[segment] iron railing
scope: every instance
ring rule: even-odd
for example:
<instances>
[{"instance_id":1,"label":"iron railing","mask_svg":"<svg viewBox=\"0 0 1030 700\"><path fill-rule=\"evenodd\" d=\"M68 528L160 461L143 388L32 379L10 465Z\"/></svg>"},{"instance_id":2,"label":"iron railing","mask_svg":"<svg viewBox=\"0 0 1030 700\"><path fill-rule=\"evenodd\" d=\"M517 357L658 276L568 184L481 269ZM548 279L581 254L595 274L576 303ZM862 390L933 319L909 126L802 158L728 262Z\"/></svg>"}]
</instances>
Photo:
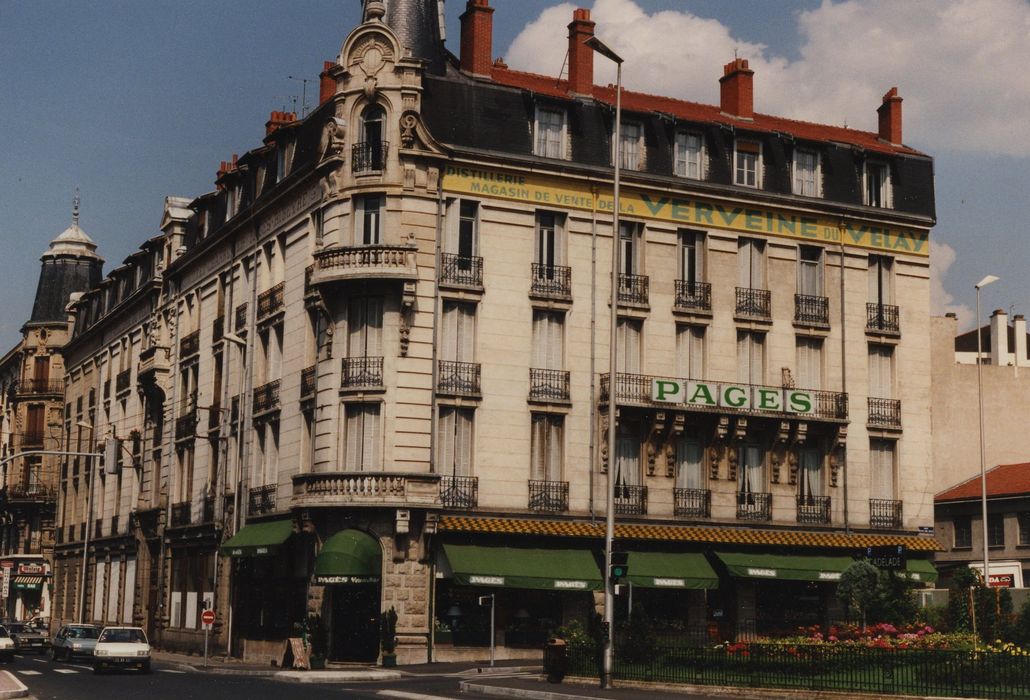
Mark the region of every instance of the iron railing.
<instances>
[{"instance_id":1,"label":"iron railing","mask_svg":"<svg viewBox=\"0 0 1030 700\"><path fill-rule=\"evenodd\" d=\"M190 333L182 337L179 345L180 359L191 357L199 353L200 345L200 335L199 330Z\"/></svg>"},{"instance_id":2,"label":"iron railing","mask_svg":"<svg viewBox=\"0 0 1030 700\"><path fill-rule=\"evenodd\" d=\"M529 490L529 497L528 506L531 511L560 513L568 511L569 506L569 483L564 481L552 481L530 480L528 484Z\"/></svg>"},{"instance_id":3,"label":"iron railing","mask_svg":"<svg viewBox=\"0 0 1030 700\"><path fill-rule=\"evenodd\" d=\"M224 338L225 322L225 316L222 314L215 318L212 324L212 342L217 343Z\"/></svg>"},{"instance_id":4,"label":"iron railing","mask_svg":"<svg viewBox=\"0 0 1030 700\"><path fill-rule=\"evenodd\" d=\"M674 307L679 310L707 312L711 312L711 283L683 280L675 280L675 296Z\"/></svg>"},{"instance_id":5,"label":"iron railing","mask_svg":"<svg viewBox=\"0 0 1030 700\"><path fill-rule=\"evenodd\" d=\"M771 520L772 514L772 494L755 492L737 492L736 498L737 506L737 520L766 521Z\"/></svg>"},{"instance_id":6,"label":"iron railing","mask_svg":"<svg viewBox=\"0 0 1030 700\"><path fill-rule=\"evenodd\" d=\"M867 317L866 330L879 333L892 334L900 334L899 313L899 306L893 305L871 302L867 304Z\"/></svg>"},{"instance_id":7,"label":"iron railing","mask_svg":"<svg viewBox=\"0 0 1030 700\"><path fill-rule=\"evenodd\" d=\"M280 282L259 295L257 299L257 321L260 322L265 320L284 309L284 282Z\"/></svg>"},{"instance_id":8,"label":"iron railing","mask_svg":"<svg viewBox=\"0 0 1030 700\"><path fill-rule=\"evenodd\" d=\"M316 366L313 365L302 370L301 378L300 397L302 401L313 398L316 393Z\"/></svg>"},{"instance_id":9,"label":"iron railing","mask_svg":"<svg viewBox=\"0 0 1030 700\"><path fill-rule=\"evenodd\" d=\"M389 145L387 141L369 141L354 143L351 150L352 160L352 172L357 173L380 172L384 169L385 160L387 156Z\"/></svg>"},{"instance_id":10,"label":"iron railing","mask_svg":"<svg viewBox=\"0 0 1030 700\"><path fill-rule=\"evenodd\" d=\"M449 361L442 360L438 362L437 394L476 397L481 396L481 365L476 363Z\"/></svg>"},{"instance_id":11,"label":"iron railing","mask_svg":"<svg viewBox=\"0 0 1030 700\"><path fill-rule=\"evenodd\" d=\"M674 515L678 517L703 518L710 518L711 492L707 489L683 488L674 488Z\"/></svg>"},{"instance_id":12,"label":"iron railing","mask_svg":"<svg viewBox=\"0 0 1030 700\"><path fill-rule=\"evenodd\" d=\"M806 325L829 325L829 297L799 294L795 294L795 306L794 323Z\"/></svg>"},{"instance_id":13,"label":"iron railing","mask_svg":"<svg viewBox=\"0 0 1030 700\"><path fill-rule=\"evenodd\" d=\"M870 513L869 520L870 527L875 528L900 528L902 525L903 502L899 500L879 499L869 499L869 506Z\"/></svg>"},{"instance_id":14,"label":"iron railing","mask_svg":"<svg viewBox=\"0 0 1030 700\"><path fill-rule=\"evenodd\" d=\"M440 480L440 496L442 507L454 509L471 509L478 506L478 477L456 476L442 476Z\"/></svg>"},{"instance_id":15,"label":"iron railing","mask_svg":"<svg viewBox=\"0 0 1030 700\"><path fill-rule=\"evenodd\" d=\"M234 315L234 327L237 332L246 331L248 308L248 302L243 302L236 307Z\"/></svg>"},{"instance_id":16,"label":"iron railing","mask_svg":"<svg viewBox=\"0 0 1030 700\"><path fill-rule=\"evenodd\" d=\"M275 512L276 508L276 499L277 485L273 484L250 488L248 502L248 515L257 515L267 513Z\"/></svg>"},{"instance_id":17,"label":"iron railing","mask_svg":"<svg viewBox=\"0 0 1030 700\"><path fill-rule=\"evenodd\" d=\"M208 417L207 426L209 431L215 431L220 429L222 413L221 409L220 400L215 400L207 409Z\"/></svg>"},{"instance_id":18,"label":"iron railing","mask_svg":"<svg viewBox=\"0 0 1030 700\"><path fill-rule=\"evenodd\" d=\"M476 256L462 256L450 253L441 253L440 284L477 288L483 288L483 258Z\"/></svg>"},{"instance_id":19,"label":"iron railing","mask_svg":"<svg viewBox=\"0 0 1030 700\"><path fill-rule=\"evenodd\" d=\"M185 526L191 523L191 501L185 501L172 504L171 519L171 526L176 527Z\"/></svg>"},{"instance_id":20,"label":"iron railing","mask_svg":"<svg viewBox=\"0 0 1030 700\"><path fill-rule=\"evenodd\" d=\"M17 393L21 395L62 394L64 390L64 381L59 379L41 379L29 378L21 381L18 385Z\"/></svg>"},{"instance_id":21,"label":"iron railing","mask_svg":"<svg viewBox=\"0 0 1030 700\"><path fill-rule=\"evenodd\" d=\"M350 389L367 388L382 388L384 384L383 373L384 357L350 357L342 359L341 387Z\"/></svg>"},{"instance_id":22,"label":"iron railing","mask_svg":"<svg viewBox=\"0 0 1030 700\"><path fill-rule=\"evenodd\" d=\"M115 387L116 395L120 395L129 391L131 387L131 368L118 373L116 376Z\"/></svg>"},{"instance_id":23,"label":"iron railing","mask_svg":"<svg viewBox=\"0 0 1030 700\"><path fill-rule=\"evenodd\" d=\"M873 426L892 428L901 428L901 401L897 399L889 399L868 397L868 425Z\"/></svg>"},{"instance_id":24,"label":"iron railing","mask_svg":"<svg viewBox=\"0 0 1030 700\"><path fill-rule=\"evenodd\" d=\"M253 390L253 412L255 415L280 410L280 388L281 380L274 380L258 387Z\"/></svg>"},{"instance_id":25,"label":"iron railing","mask_svg":"<svg viewBox=\"0 0 1030 700\"><path fill-rule=\"evenodd\" d=\"M192 408L176 418L175 427L175 440L184 440L194 438L196 434L197 418L196 410Z\"/></svg>"},{"instance_id":26,"label":"iron railing","mask_svg":"<svg viewBox=\"0 0 1030 700\"><path fill-rule=\"evenodd\" d=\"M647 486L625 485L616 484L614 488L615 504L615 511L616 515L642 515L647 513Z\"/></svg>"},{"instance_id":27,"label":"iron railing","mask_svg":"<svg viewBox=\"0 0 1030 700\"><path fill-rule=\"evenodd\" d=\"M798 523L809 524L828 524L831 520L831 497L827 496L799 495L795 497L797 510L796 518Z\"/></svg>"},{"instance_id":28,"label":"iron railing","mask_svg":"<svg viewBox=\"0 0 1030 700\"><path fill-rule=\"evenodd\" d=\"M647 305L649 302L649 277L645 275L627 274L620 273L618 277L618 303L627 304Z\"/></svg>"},{"instance_id":29,"label":"iron railing","mask_svg":"<svg viewBox=\"0 0 1030 700\"><path fill-rule=\"evenodd\" d=\"M537 401L557 401L566 402L570 400L570 372L563 370L544 369L530 368L530 400Z\"/></svg>"},{"instance_id":30,"label":"iron railing","mask_svg":"<svg viewBox=\"0 0 1030 700\"><path fill-rule=\"evenodd\" d=\"M735 314L742 317L767 320L771 318L771 290L736 287Z\"/></svg>"},{"instance_id":31,"label":"iron railing","mask_svg":"<svg viewBox=\"0 0 1030 700\"><path fill-rule=\"evenodd\" d=\"M22 434L21 443L23 447L36 446L43 446L45 438L45 433L43 430L33 429L30 428Z\"/></svg>"},{"instance_id":32,"label":"iron railing","mask_svg":"<svg viewBox=\"0 0 1030 700\"><path fill-rule=\"evenodd\" d=\"M531 263L531 293L535 295L563 300L570 300L572 296L571 283L572 267Z\"/></svg>"},{"instance_id":33,"label":"iron railing","mask_svg":"<svg viewBox=\"0 0 1030 700\"><path fill-rule=\"evenodd\" d=\"M202 523L210 523L214 521L215 517L215 495L208 495L204 497L202 507Z\"/></svg>"}]
</instances>

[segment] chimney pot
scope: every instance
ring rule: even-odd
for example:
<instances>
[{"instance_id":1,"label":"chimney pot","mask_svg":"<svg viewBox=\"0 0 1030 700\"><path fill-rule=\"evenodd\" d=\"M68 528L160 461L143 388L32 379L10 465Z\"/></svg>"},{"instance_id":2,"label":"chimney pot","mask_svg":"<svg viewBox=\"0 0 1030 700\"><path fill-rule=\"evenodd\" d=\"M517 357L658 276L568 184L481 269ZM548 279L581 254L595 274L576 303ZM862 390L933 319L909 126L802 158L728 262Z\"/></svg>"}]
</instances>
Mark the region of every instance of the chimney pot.
<instances>
[{"instance_id":1,"label":"chimney pot","mask_svg":"<svg viewBox=\"0 0 1030 700\"><path fill-rule=\"evenodd\" d=\"M990 361L992 365L999 366L1003 366L1009 364L1008 330L1007 313L1002 309L997 309L991 314L990 321Z\"/></svg>"},{"instance_id":2,"label":"chimney pot","mask_svg":"<svg viewBox=\"0 0 1030 700\"><path fill-rule=\"evenodd\" d=\"M323 104L331 99L335 93L336 87L336 83L334 78L330 74L331 69L336 65L331 61L324 61L323 71L320 73L319 92L319 105Z\"/></svg>"},{"instance_id":3,"label":"chimney pot","mask_svg":"<svg viewBox=\"0 0 1030 700\"><path fill-rule=\"evenodd\" d=\"M892 87L883 97L882 103L878 109L878 134L879 138L891 144L900 145L902 141L902 99L898 94L898 87Z\"/></svg>"},{"instance_id":4,"label":"chimney pot","mask_svg":"<svg viewBox=\"0 0 1030 700\"><path fill-rule=\"evenodd\" d=\"M461 30L460 64L461 70L476 75L489 77L492 63L492 15L495 9L490 7L488 0L468 0L465 12L460 16Z\"/></svg>"},{"instance_id":5,"label":"chimney pot","mask_svg":"<svg viewBox=\"0 0 1030 700\"><path fill-rule=\"evenodd\" d=\"M754 114L753 109L753 78L754 72L749 68L747 59L737 58L724 66L724 74L720 79L720 108L723 113L743 119L752 119Z\"/></svg>"},{"instance_id":6,"label":"chimney pot","mask_svg":"<svg viewBox=\"0 0 1030 700\"><path fill-rule=\"evenodd\" d=\"M594 35L595 22L591 21L589 9L578 8L574 10L572 22L568 25L569 55L569 71L568 88L571 93L583 95L591 95L594 84L593 71L594 51L584 43Z\"/></svg>"}]
</instances>

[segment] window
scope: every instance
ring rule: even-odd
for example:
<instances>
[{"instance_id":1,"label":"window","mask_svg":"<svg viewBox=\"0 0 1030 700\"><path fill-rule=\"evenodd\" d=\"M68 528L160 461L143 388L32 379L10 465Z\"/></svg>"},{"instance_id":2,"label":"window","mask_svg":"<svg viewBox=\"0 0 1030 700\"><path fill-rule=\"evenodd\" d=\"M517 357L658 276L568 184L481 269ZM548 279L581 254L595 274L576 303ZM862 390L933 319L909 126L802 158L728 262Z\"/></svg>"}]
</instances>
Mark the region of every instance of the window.
<instances>
[{"instance_id":1,"label":"window","mask_svg":"<svg viewBox=\"0 0 1030 700\"><path fill-rule=\"evenodd\" d=\"M704 281L704 232L681 230L679 234L680 256L680 279L692 283Z\"/></svg>"},{"instance_id":2,"label":"window","mask_svg":"<svg viewBox=\"0 0 1030 700\"><path fill-rule=\"evenodd\" d=\"M700 134L681 132L676 134L675 141L675 174L679 176L694 179L703 179L703 142Z\"/></svg>"},{"instance_id":3,"label":"window","mask_svg":"<svg viewBox=\"0 0 1030 700\"><path fill-rule=\"evenodd\" d=\"M276 183L281 182L288 174L293 151L293 146L292 142L279 142L276 153Z\"/></svg>"},{"instance_id":4,"label":"window","mask_svg":"<svg viewBox=\"0 0 1030 700\"><path fill-rule=\"evenodd\" d=\"M675 488L696 489L704 489L706 485L704 469L704 450L702 442L698 436L684 434L676 442L676 479Z\"/></svg>"},{"instance_id":5,"label":"window","mask_svg":"<svg viewBox=\"0 0 1030 700\"><path fill-rule=\"evenodd\" d=\"M640 124L631 122L622 122L620 134L621 164L621 168L631 170L637 170L641 169L642 159L641 146L643 129Z\"/></svg>"},{"instance_id":6,"label":"window","mask_svg":"<svg viewBox=\"0 0 1030 700\"><path fill-rule=\"evenodd\" d=\"M823 363L823 342L822 338L800 337L796 341L797 371L795 379L796 385L800 388L811 390L818 390L822 389Z\"/></svg>"},{"instance_id":7,"label":"window","mask_svg":"<svg viewBox=\"0 0 1030 700\"><path fill-rule=\"evenodd\" d=\"M642 320L637 319L619 318L617 328L617 371L621 373L639 373L641 365Z\"/></svg>"},{"instance_id":8,"label":"window","mask_svg":"<svg viewBox=\"0 0 1030 700\"><path fill-rule=\"evenodd\" d=\"M799 450L798 476L799 486L798 492L800 496L809 498L824 496L823 459L821 450L816 447L804 447Z\"/></svg>"},{"instance_id":9,"label":"window","mask_svg":"<svg viewBox=\"0 0 1030 700\"><path fill-rule=\"evenodd\" d=\"M813 197L820 196L820 164L819 155L812 151L796 150L793 165L794 174L794 194Z\"/></svg>"},{"instance_id":10,"label":"window","mask_svg":"<svg viewBox=\"0 0 1030 700\"><path fill-rule=\"evenodd\" d=\"M531 419L531 439L532 443L531 452L532 457L531 472L531 479L538 481L561 481L562 473L562 465L564 416L559 414L547 414L533 413Z\"/></svg>"},{"instance_id":11,"label":"window","mask_svg":"<svg viewBox=\"0 0 1030 700\"><path fill-rule=\"evenodd\" d=\"M564 263L564 246L562 226L565 218L553 212L539 211L536 215L536 236L535 261L548 269Z\"/></svg>"},{"instance_id":12,"label":"window","mask_svg":"<svg viewBox=\"0 0 1030 700\"><path fill-rule=\"evenodd\" d=\"M192 500L195 454L192 442L186 447L177 450L179 479L178 480L178 491L176 502L188 502Z\"/></svg>"},{"instance_id":13,"label":"window","mask_svg":"<svg viewBox=\"0 0 1030 700\"><path fill-rule=\"evenodd\" d=\"M536 111L535 140L535 155L548 158L565 158L565 111L538 107Z\"/></svg>"},{"instance_id":14,"label":"window","mask_svg":"<svg viewBox=\"0 0 1030 700\"><path fill-rule=\"evenodd\" d=\"M1018 545L1023 546L1030 545L1030 512L1022 512L1017 515L1018 531Z\"/></svg>"},{"instance_id":15,"label":"window","mask_svg":"<svg viewBox=\"0 0 1030 700\"><path fill-rule=\"evenodd\" d=\"M312 239L316 244L321 242L324 236L324 214L321 208L317 208L312 211L310 218Z\"/></svg>"},{"instance_id":16,"label":"window","mask_svg":"<svg viewBox=\"0 0 1030 700\"><path fill-rule=\"evenodd\" d=\"M738 447L738 492L742 494L751 494L763 492L764 488L764 451L761 446L755 443L750 443Z\"/></svg>"},{"instance_id":17,"label":"window","mask_svg":"<svg viewBox=\"0 0 1030 700\"><path fill-rule=\"evenodd\" d=\"M258 427L258 435L260 454L260 461L257 465L259 472L255 484L268 485L276 483L278 475L279 449L279 423L275 420Z\"/></svg>"},{"instance_id":18,"label":"window","mask_svg":"<svg viewBox=\"0 0 1030 700\"><path fill-rule=\"evenodd\" d=\"M450 234L446 243L445 252L455 254L463 260L468 261L478 253L479 203L472 200L459 200L457 211L458 216L456 224L450 227Z\"/></svg>"},{"instance_id":19,"label":"window","mask_svg":"<svg viewBox=\"0 0 1030 700\"><path fill-rule=\"evenodd\" d=\"M886 345L870 344L869 349L869 398L893 399L893 376L894 350L892 346Z\"/></svg>"},{"instance_id":20,"label":"window","mask_svg":"<svg viewBox=\"0 0 1030 700\"><path fill-rule=\"evenodd\" d=\"M98 560L95 565L94 588L91 615L92 619L97 622L103 622L104 618L103 613L103 606L105 598L104 593L106 574L106 561ZM177 615L173 605L173 626L180 626L176 621Z\"/></svg>"},{"instance_id":21,"label":"window","mask_svg":"<svg viewBox=\"0 0 1030 700\"><path fill-rule=\"evenodd\" d=\"M1004 547L1005 543L1004 524L1004 518L1003 514L989 514L987 524L988 547Z\"/></svg>"},{"instance_id":22,"label":"window","mask_svg":"<svg viewBox=\"0 0 1030 700\"><path fill-rule=\"evenodd\" d=\"M615 478L615 486L635 486L640 484L640 442L637 436L630 430L620 425L620 432L617 436L616 443Z\"/></svg>"},{"instance_id":23,"label":"window","mask_svg":"<svg viewBox=\"0 0 1030 700\"><path fill-rule=\"evenodd\" d=\"M736 141L734 154L735 162L735 184L750 187L759 187L761 168L761 147L758 142L750 141Z\"/></svg>"},{"instance_id":24,"label":"window","mask_svg":"<svg viewBox=\"0 0 1030 700\"><path fill-rule=\"evenodd\" d=\"M643 268L641 251L642 247L643 225L635 222L620 221L619 233L620 239L620 255L619 268L621 273L627 275L639 274Z\"/></svg>"},{"instance_id":25,"label":"window","mask_svg":"<svg viewBox=\"0 0 1030 700\"><path fill-rule=\"evenodd\" d=\"M443 313L441 359L448 361L469 362L474 361L476 307L473 303L460 302L445 300L443 307Z\"/></svg>"},{"instance_id":26,"label":"window","mask_svg":"<svg viewBox=\"0 0 1030 700\"><path fill-rule=\"evenodd\" d=\"M225 220L228 221L238 213L240 204L240 187L236 184L229 184L226 189L226 215Z\"/></svg>"},{"instance_id":27,"label":"window","mask_svg":"<svg viewBox=\"0 0 1030 700\"><path fill-rule=\"evenodd\" d=\"M765 355L764 357L765 333L745 331L738 331L737 338L737 356L738 382L749 384L764 384L765 377L764 373Z\"/></svg>"},{"instance_id":28,"label":"window","mask_svg":"<svg viewBox=\"0 0 1030 700\"><path fill-rule=\"evenodd\" d=\"M703 379L705 375L704 368L704 346L705 330L704 326L682 324L677 326L677 368L678 376L684 378Z\"/></svg>"},{"instance_id":29,"label":"window","mask_svg":"<svg viewBox=\"0 0 1030 700\"><path fill-rule=\"evenodd\" d=\"M379 195L366 195L355 198L356 216L356 222L357 226L355 231L356 245L379 245L382 241L382 221L383 197Z\"/></svg>"},{"instance_id":30,"label":"window","mask_svg":"<svg viewBox=\"0 0 1030 700\"><path fill-rule=\"evenodd\" d=\"M546 369L559 370L563 368L564 326L564 312L533 310L533 342L531 367L538 369Z\"/></svg>"},{"instance_id":31,"label":"window","mask_svg":"<svg viewBox=\"0 0 1030 700\"><path fill-rule=\"evenodd\" d=\"M889 170L886 164L878 162L866 162L864 170L865 204L875 207L891 207Z\"/></svg>"},{"instance_id":32,"label":"window","mask_svg":"<svg viewBox=\"0 0 1030 700\"><path fill-rule=\"evenodd\" d=\"M380 403L360 403L358 404L345 404L344 417L344 470L349 471L377 471L382 469L380 450Z\"/></svg>"},{"instance_id":33,"label":"window","mask_svg":"<svg viewBox=\"0 0 1030 700\"><path fill-rule=\"evenodd\" d=\"M953 521L954 535L954 549L972 549L972 518L968 515L959 515L954 517Z\"/></svg>"},{"instance_id":34,"label":"window","mask_svg":"<svg viewBox=\"0 0 1030 700\"><path fill-rule=\"evenodd\" d=\"M355 156L354 169L359 172L364 171L382 171L384 164L384 153L383 126L385 119L385 112L381 107L374 105L367 108L362 115L361 125L360 142L357 146Z\"/></svg>"},{"instance_id":35,"label":"window","mask_svg":"<svg viewBox=\"0 0 1030 700\"><path fill-rule=\"evenodd\" d=\"M348 332L347 345L347 357L353 358L364 357L382 357L383 297L356 297L349 300L348 307L347 328Z\"/></svg>"},{"instance_id":36,"label":"window","mask_svg":"<svg viewBox=\"0 0 1030 700\"><path fill-rule=\"evenodd\" d=\"M766 289L765 264L765 241L759 239L741 238L738 241L738 258L739 287L747 289Z\"/></svg>"},{"instance_id":37,"label":"window","mask_svg":"<svg viewBox=\"0 0 1030 700\"><path fill-rule=\"evenodd\" d=\"M892 276L893 264L893 259L887 256L877 255L870 255L868 259L868 295L869 302L879 304L892 304L893 294Z\"/></svg>"},{"instance_id":38,"label":"window","mask_svg":"<svg viewBox=\"0 0 1030 700\"><path fill-rule=\"evenodd\" d=\"M823 296L823 257L821 248L812 246L800 246L798 256L798 294L817 297Z\"/></svg>"},{"instance_id":39,"label":"window","mask_svg":"<svg viewBox=\"0 0 1030 700\"><path fill-rule=\"evenodd\" d=\"M878 500L895 500L895 442L879 439L870 439L870 498Z\"/></svg>"},{"instance_id":40,"label":"window","mask_svg":"<svg viewBox=\"0 0 1030 700\"><path fill-rule=\"evenodd\" d=\"M443 406L440 409L437 431L437 472L446 476L471 476L474 417L474 409Z\"/></svg>"},{"instance_id":41,"label":"window","mask_svg":"<svg viewBox=\"0 0 1030 700\"><path fill-rule=\"evenodd\" d=\"M263 354L263 371L264 383L271 382L282 377L283 327L280 323L260 332L260 338Z\"/></svg>"}]
</instances>

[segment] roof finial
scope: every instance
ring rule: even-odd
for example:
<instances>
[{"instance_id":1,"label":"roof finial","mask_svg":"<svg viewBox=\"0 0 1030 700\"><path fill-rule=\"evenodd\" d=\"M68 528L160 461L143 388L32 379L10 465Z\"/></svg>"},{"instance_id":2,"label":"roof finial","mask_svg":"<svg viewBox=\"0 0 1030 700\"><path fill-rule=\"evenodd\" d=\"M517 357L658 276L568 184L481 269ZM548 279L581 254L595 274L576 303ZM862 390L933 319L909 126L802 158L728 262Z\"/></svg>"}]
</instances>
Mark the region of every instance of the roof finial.
<instances>
[{"instance_id":1,"label":"roof finial","mask_svg":"<svg viewBox=\"0 0 1030 700\"><path fill-rule=\"evenodd\" d=\"M78 226L79 217L80 199L79 189L80 188L76 187L75 194L73 201L72 221L72 225L76 227Z\"/></svg>"}]
</instances>

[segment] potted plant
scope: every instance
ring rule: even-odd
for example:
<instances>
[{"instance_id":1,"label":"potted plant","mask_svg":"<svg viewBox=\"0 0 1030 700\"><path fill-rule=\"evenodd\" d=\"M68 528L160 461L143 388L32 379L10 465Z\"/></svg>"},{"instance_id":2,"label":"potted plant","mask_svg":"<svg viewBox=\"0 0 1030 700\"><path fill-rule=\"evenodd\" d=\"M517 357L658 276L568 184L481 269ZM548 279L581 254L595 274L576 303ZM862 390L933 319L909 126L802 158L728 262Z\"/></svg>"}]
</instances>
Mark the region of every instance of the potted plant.
<instances>
[{"instance_id":1,"label":"potted plant","mask_svg":"<svg viewBox=\"0 0 1030 700\"><path fill-rule=\"evenodd\" d=\"M308 614L307 623L308 640L310 647L310 654L309 659L310 669L317 670L325 668L327 648L327 631L323 622L321 615L316 613Z\"/></svg>"},{"instance_id":2,"label":"potted plant","mask_svg":"<svg viewBox=\"0 0 1030 700\"><path fill-rule=\"evenodd\" d=\"M396 666L396 626L398 617L394 607L392 607L382 614L380 622L381 643L382 653L382 665L385 667L392 667Z\"/></svg>"}]
</instances>

